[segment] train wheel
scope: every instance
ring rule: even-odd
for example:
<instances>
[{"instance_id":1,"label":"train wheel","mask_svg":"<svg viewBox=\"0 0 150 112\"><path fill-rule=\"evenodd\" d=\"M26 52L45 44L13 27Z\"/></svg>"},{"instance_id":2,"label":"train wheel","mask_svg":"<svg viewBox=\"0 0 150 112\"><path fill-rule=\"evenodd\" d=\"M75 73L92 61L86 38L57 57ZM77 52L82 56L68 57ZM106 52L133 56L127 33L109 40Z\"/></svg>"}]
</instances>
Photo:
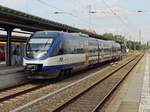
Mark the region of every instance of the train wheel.
<instances>
[{"instance_id":1,"label":"train wheel","mask_svg":"<svg viewBox=\"0 0 150 112\"><path fill-rule=\"evenodd\" d=\"M67 69L66 72L66 76L70 76L71 74L72 69L70 68L71 69Z\"/></svg>"},{"instance_id":2,"label":"train wheel","mask_svg":"<svg viewBox=\"0 0 150 112\"><path fill-rule=\"evenodd\" d=\"M68 77L69 75L70 77L71 71L73 69L65 69L64 72L64 78Z\"/></svg>"},{"instance_id":3,"label":"train wheel","mask_svg":"<svg viewBox=\"0 0 150 112\"><path fill-rule=\"evenodd\" d=\"M71 75L72 68L71 70L71 68L67 70L67 75Z\"/></svg>"}]
</instances>

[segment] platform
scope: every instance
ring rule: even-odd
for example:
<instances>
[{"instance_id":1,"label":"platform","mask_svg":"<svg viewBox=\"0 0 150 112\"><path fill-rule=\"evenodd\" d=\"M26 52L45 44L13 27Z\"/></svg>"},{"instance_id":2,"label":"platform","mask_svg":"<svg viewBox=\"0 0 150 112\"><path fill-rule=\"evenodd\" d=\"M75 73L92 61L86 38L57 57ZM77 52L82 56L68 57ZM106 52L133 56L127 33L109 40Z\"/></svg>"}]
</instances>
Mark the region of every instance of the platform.
<instances>
[{"instance_id":1,"label":"platform","mask_svg":"<svg viewBox=\"0 0 150 112\"><path fill-rule=\"evenodd\" d=\"M18 84L26 82L27 80L26 78L28 74L24 72L24 71L22 66L8 66L10 67L6 66L0 66L0 90L3 89L13 86L18 85Z\"/></svg>"},{"instance_id":2,"label":"platform","mask_svg":"<svg viewBox=\"0 0 150 112\"><path fill-rule=\"evenodd\" d=\"M5 73L5 75L15 73L22 71L23 71L23 67L21 66L0 66L0 75L4 75Z\"/></svg>"},{"instance_id":3,"label":"platform","mask_svg":"<svg viewBox=\"0 0 150 112\"><path fill-rule=\"evenodd\" d=\"M117 92L114 92L109 101L105 104L104 108L102 108L102 111L107 112L150 112L150 53L147 53L142 59L136 66L123 82L116 91Z\"/></svg>"}]
</instances>

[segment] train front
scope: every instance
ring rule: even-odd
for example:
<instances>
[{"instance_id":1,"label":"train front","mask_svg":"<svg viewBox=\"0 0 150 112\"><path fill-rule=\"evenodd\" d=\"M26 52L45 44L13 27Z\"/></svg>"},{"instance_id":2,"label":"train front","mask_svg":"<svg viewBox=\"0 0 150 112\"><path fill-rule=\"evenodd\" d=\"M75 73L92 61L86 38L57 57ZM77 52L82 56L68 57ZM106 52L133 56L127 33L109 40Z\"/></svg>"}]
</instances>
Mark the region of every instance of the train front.
<instances>
[{"instance_id":1,"label":"train front","mask_svg":"<svg viewBox=\"0 0 150 112\"><path fill-rule=\"evenodd\" d=\"M40 32L35 32L30 38L27 42L26 47L24 51L24 54L23 65L25 68L25 70L30 71L33 73L34 72L39 72L44 71L44 68L49 65L47 64L49 63L48 60L54 49L53 48L53 42L54 44L56 39L60 34L59 32L43 31L38 31Z\"/></svg>"}]
</instances>

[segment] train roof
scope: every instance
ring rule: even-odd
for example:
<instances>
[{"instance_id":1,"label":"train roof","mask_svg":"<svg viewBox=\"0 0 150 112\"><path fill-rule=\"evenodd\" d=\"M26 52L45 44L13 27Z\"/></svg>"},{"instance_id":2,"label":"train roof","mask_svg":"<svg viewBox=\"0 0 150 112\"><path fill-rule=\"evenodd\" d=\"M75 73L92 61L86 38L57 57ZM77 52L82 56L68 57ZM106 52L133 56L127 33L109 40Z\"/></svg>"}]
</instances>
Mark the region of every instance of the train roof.
<instances>
[{"instance_id":1,"label":"train roof","mask_svg":"<svg viewBox=\"0 0 150 112\"><path fill-rule=\"evenodd\" d=\"M54 32L59 33L63 33L63 31L56 31L47 30L43 31L38 31L34 32L37 33L46 32L44 33L48 32Z\"/></svg>"},{"instance_id":2,"label":"train roof","mask_svg":"<svg viewBox=\"0 0 150 112\"><path fill-rule=\"evenodd\" d=\"M104 40L91 37L90 38L87 34L79 33L72 33L61 31L55 31L47 30L45 31L36 31L39 32L55 32L61 34L62 33L68 35L72 35L72 37L76 36L88 38L92 40L96 40L106 43L110 44L108 43L113 44L119 44L119 45L121 44L117 42L112 40Z\"/></svg>"},{"instance_id":3,"label":"train roof","mask_svg":"<svg viewBox=\"0 0 150 112\"><path fill-rule=\"evenodd\" d=\"M87 38L90 37L86 34L80 33L67 33L69 34L77 36L85 37Z\"/></svg>"}]
</instances>

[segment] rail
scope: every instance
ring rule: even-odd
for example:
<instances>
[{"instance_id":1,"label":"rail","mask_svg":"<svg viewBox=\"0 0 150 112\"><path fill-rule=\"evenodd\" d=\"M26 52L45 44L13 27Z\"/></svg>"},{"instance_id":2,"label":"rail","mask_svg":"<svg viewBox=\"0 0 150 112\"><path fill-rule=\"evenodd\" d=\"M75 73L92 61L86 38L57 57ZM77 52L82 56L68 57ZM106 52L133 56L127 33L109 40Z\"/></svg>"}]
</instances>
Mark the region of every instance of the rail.
<instances>
[{"instance_id":1,"label":"rail","mask_svg":"<svg viewBox=\"0 0 150 112\"><path fill-rule=\"evenodd\" d=\"M76 86L80 85L80 83L94 76L96 76L97 73L100 73L98 72L95 73L94 74L79 80L80 81L76 81L78 82L72 83L72 84L62 88L63 89L60 89L56 91L54 91L54 92L44 96L29 103L17 108L12 111L13 112L19 112L27 109L32 108L32 106L39 104L39 103L48 99L52 97L65 91L66 90L71 89ZM65 103L63 103L63 104L59 106L55 109L52 111L56 111L62 109L64 105L69 104L67 103L78 97L87 91L91 88L93 87L100 82L108 77L112 74L119 70L120 69L125 66L132 61L136 59L132 58L131 60L120 66L106 75L103 79L99 80L90 86L91 87L86 88L86 90L82 91L82 92L75 96Z\"/></svg>"}]
</instances>

